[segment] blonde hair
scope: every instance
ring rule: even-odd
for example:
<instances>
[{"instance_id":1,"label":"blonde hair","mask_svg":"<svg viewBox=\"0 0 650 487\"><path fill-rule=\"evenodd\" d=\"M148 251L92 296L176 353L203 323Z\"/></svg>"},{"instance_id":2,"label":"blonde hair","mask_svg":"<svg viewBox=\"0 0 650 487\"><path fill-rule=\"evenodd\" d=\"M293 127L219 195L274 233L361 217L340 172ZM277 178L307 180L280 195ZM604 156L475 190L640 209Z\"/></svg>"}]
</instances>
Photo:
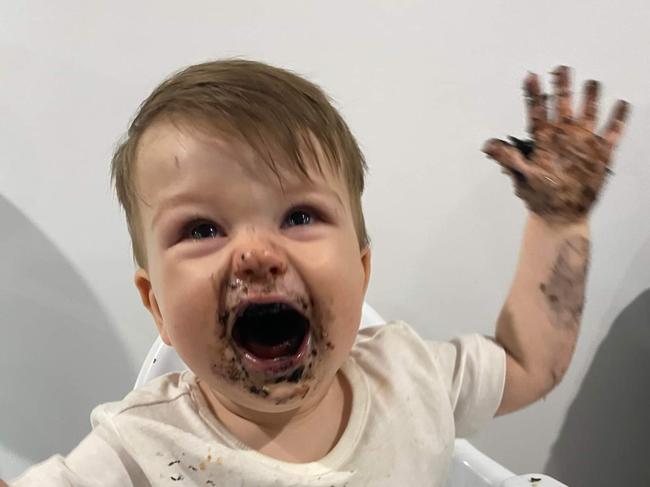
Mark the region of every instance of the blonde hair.
<instances>
[{"instance_id":1,"label":"blonde hair","mask_svg":"<svg viewBox=\"0 0 650 487\"><path fill-rule=\"evenodd\" d=\"M135 262L146 269L146 254L141 236L134 176L138 143L146 129L162 118L202 124L240 137L254 149L279 178L278 168L272 153L283 155L281 159L308 178L308 170L301 155L307 150L322 172L321 161L313 141L317 142L328 163L343 177L349 192L354 222L360 247L365 247L369 243L361 205L361 197L364 187L364 176L367 169L364 157L354 137L342 117L332 105L327 96L318 86L291 72L259 62L236 59L208 62L191 66L176 73L161 83L140 106L124 138L116 149L112 160L111 173L119 201L125 211Z\"/></svg>"}]
</instances>

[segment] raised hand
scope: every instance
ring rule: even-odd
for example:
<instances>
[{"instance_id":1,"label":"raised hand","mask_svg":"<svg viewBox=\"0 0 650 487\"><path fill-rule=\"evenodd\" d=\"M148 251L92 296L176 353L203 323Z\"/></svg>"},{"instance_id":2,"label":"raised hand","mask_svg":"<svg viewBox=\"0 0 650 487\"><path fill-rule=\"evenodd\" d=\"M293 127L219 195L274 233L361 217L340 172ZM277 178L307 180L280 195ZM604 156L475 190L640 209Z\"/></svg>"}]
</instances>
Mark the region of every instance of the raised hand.
<instances>
[{"instance_id":1,"label":"raised hand","mask_svg":"<svg viewBox=\"0 0 650 487\"><path fill-rule=\"evenodd\" d=\"M609 121L599 136L595 131L598 106L599 82L592 80L585 82L583 105L577 117L572 114L572 98L570 88L570 69L566 66L560 66L553 71L555 112L553 119L547 115L546 94L542 93L537 75L530 73L524 81L528 110L528 130L532 140L525 141L510 137L510 143L497 139L489 139L483 147L484 152L499 163L512 177L517 195L524 200L530 210L551 222L567 223L580 221L587 216L599 194L610 168L612 153L621 136L629 109L628 103L619 99Z\"/></svg>"}]
</instances>

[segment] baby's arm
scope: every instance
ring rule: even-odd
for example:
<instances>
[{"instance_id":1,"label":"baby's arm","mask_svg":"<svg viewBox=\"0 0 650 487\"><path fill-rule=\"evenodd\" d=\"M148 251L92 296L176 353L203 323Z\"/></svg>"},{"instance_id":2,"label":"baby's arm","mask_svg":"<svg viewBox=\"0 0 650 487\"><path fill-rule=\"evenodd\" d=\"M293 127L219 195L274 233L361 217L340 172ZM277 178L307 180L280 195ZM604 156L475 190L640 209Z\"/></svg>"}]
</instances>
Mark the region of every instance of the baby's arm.
<instances>
[{"instance_id":1,"label":"baby's arm","mask_svg":"<svg viewBox=\"0 0 650 487\"><path fill-rule=\"evenodd\" d=\"M506 352L506 384L498 415L519 409L546 395L564 376L574 350L583 308L590 249L588 220L590 211L601 190L609 169L612 152L621 134L628 109L627 103L619 101L609 122L602 135L594 134L597 107L598 85L594 80L586 83L584 103L578 117L572 115L569 70L563 66L555 70L555 118L547 118L546 97L541 91L535 74L528 75L524 86L528 100L530 142L511 138L511 144L495 139L488 141L483 150L500 164L512 176L517 195L525 201L531 212L526 225L519 261L511 289L497 322L496 339Z\"/></svg>"},{"instance_id":2,"label":"baby's arm","mask_svg":"<svg viewBox=\"0 0 650 487\"><path fill-rule=\"evenodd\" d=\"M568 367L576 342L584 301L585 284L590 252L588 224L584 222L559 226L552 226L535 214L531 214L527 222L518 266L510 292L497 322L496 339L506 351L506 383L503 398L497 414L504 414L521 408L539 399L559 383Z\"/></svg>"}]
</instances>

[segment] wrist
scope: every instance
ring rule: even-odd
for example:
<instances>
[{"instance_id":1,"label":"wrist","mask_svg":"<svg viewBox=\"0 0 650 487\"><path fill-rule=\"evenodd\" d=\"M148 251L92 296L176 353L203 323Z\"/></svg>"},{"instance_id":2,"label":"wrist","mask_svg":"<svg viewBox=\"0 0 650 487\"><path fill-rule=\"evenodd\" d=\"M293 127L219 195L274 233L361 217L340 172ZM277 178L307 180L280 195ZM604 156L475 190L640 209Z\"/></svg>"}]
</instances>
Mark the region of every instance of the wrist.
<instances>
[{"instance_id":1,"label":"wrist","mask_svg":"<svg viewBox=\"0 0 650 487\"><path fill-rule=\"evenodd\" d=\"M569 221L549 218L548 216L542 216L529 211L528 218L528 225L533 227L538 231L539 231L560 236L571 235L581 235L588 236L589 232L589 220L588 216L584 216L577 219Z\"/></svg>"}]
</instances>

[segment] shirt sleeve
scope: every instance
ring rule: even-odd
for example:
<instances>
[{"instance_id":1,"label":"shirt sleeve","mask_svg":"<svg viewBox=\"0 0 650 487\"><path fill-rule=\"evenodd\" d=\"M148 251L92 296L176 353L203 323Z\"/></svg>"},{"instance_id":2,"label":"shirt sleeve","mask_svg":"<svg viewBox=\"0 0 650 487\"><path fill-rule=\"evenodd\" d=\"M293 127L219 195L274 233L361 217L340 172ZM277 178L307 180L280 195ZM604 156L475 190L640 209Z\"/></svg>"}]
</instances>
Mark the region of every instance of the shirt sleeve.
<instances>
[{"instance_id":1,"label":"shirt sleeve","mask_svg":"<svg viewBox=\"0 0 650 487\"><path fill-rule=\"evenodd\" d=\"M106 439L107 437L100 427L93 431L74 449L65 457L58 455L53 456L41 463L31 467L20 476L9 483L9 487L133 487L134 485L120 456Z\"/></svg>"},{"instance_id":2,"label":"shirt sleeve","mask_svg":"<svg viewBox=\"0 0 650 487\"><path fill-rule=\"evenodd\" d=\"M448 342L428 342L447 388L455 419L456 437L470 436L486 424L495 415L502 398L505 382L505 372L506 362L505 351L493 339L477 334L473 334L456 338Z\"/></svg>"}]
</instances>

